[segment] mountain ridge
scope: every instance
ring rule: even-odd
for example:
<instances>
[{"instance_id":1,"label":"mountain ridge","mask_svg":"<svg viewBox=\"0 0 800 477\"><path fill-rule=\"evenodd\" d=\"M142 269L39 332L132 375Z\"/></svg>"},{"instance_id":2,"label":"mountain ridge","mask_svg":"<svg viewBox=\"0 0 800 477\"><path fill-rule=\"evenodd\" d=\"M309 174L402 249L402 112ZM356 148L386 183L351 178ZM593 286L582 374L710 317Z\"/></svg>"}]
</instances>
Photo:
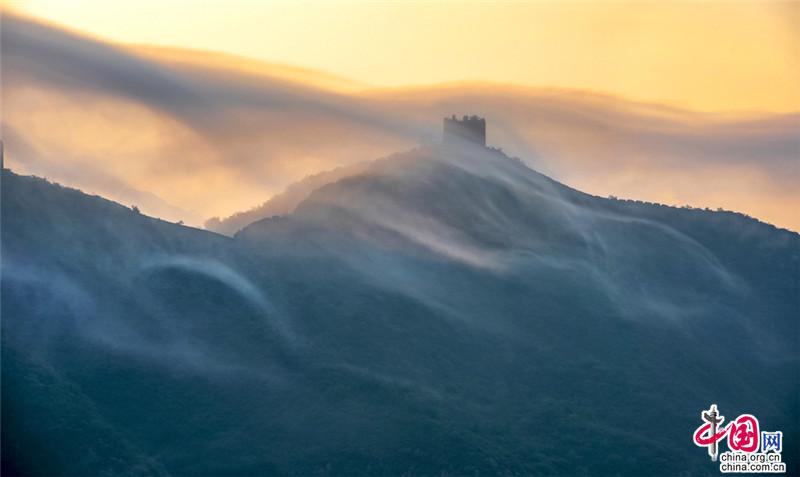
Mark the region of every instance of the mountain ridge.
<instances>
[{"instance_id":1,"label":"mountain ridge","mask_svg":"<svg viewBox=\"0 0 800 477\"><path fill-rule=\"evenodd\" d=\"M368 172L375 162L390 161L404 155L436 146L422 146L402 153L396 153L377 160L360 162L349 166L343 166L327 171L316 173L289 185L283 192L277 194L260 205L244 211L235 213L225 218L214 217L206 221L205 228L222 234L232 236L249 225L263 219L291 214L299 204L309 197L315 190L332 183ZM642 205L663 207L669 209L689 210L696 214L704 214L709 212L726 214L731 217L750 219L777 229L797 233L784 227L780 227L740 212L725 210L672 205L631 199L620 199L612 195L607 198L616 202L618 208L633 207ZM597 199L607 199L571 188L569 188L587 196ZM553 181L563 186L568 187L557 181ZM503 154L495 149L494 153Z\"/></svg>"},{"instance_id":2,"label":"mountain ridge","mask_svg":"<svg viewBox=\"0 0 800 477\"><path fill-rule=\"evenodd\" d=\"M2 330L3 404L3 467L30 474L77 473L91 475L128 471L145 475L235 474L239 475L510 474L617 474L713 474L718 470L690 440L701 410L714 401L725 413L753 412L767 430L783 430L786 442L796 442L800 412L796 396L799 235L736 215L623 203L593 197L561 185L496 152L429 148L411 151L374 164L369 172L315 189L290 215L256 221L232 238L148 218L124 206L4 171L2 194ZM793 473L798 450L785 448L784 459Z\"/></svg>"}]
</instances>

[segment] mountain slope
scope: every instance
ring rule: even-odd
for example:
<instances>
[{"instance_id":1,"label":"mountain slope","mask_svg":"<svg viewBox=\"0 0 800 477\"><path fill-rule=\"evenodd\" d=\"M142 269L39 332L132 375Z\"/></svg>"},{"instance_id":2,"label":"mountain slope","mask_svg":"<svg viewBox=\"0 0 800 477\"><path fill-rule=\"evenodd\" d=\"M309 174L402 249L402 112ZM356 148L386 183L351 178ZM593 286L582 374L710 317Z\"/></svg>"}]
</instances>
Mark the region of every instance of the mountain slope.
<instances>
[{"instance_id":1,"label":"mountain slope","mask_svg":"<svg viewBox=\"0 0 800 477\"><path fill-rule=\"evenodd\" d=\"M436 474L714 474L719 471L691 441L700 410L715 402L728 414L749 412L758 416L766 430L783 430L787 444L798 438L797 374L798 258L799 236L742 216L599 199L561 185L496 152L486 150L423 148L372 163L361 173L317 188L288 215L252 223L232 239L147 218L110 202L4 171L2 205L3 379L15 385L3 387L3 466L28 474L79 474L128 473L189 475L333 474L337 475ZM797 463L797 448L784 450L784 462ZM63 425L54 428L50 416L63 416Z\"/></svg>"},{"instance_id":2,"label":"mountain slope","mask_svg":"<svg viewBox=\"0 0 800 477\"><path fill-rule=\"evenodd\" d=\"M368 172L319 188L287 218L266 219L251 225L237 235L238 240L269 242L286 235L295 249L305 243L313 250L345 241L350 249L353 242L397 256L408 256L465 265L526 284L535 274L575 275L574 280L592 280L584 289L601 291L615 305L617 313L637 319L688 320L694 308L704 308L709 295L723 297L722 303L735 308L742 295L780 297L758 306L790 305L776 316L792 316L797 279L776 279L796 276L799 261L797 235L733 213L692 210L592 197L558 183L497 152L484 150L424 148L376 163ZM330 254L359 261L364 253L338 250ZM795 320L775 318L786 331L794 330ZM790 340L774 351L779 354L794 348Z\"/></svg>"},{"instance_id":3,"label":"mountain slope","mask_svg":"<svg viewBox=\"0 0 800 477\"><path fill-rule=\"evenodd\" d=\"M280 216L289 214L316 189L327 184L337 181L345 177L356 175L367 169L370 163L359 163L349 166L345 166L311 175L302 180L292 184L283 192L274 196L262 204L249 210L241 212L222 218L215 217L206 221L205 226L208 230L227 235L232 235L251 223L267 217Z\"/></svg>"}]
</instances>

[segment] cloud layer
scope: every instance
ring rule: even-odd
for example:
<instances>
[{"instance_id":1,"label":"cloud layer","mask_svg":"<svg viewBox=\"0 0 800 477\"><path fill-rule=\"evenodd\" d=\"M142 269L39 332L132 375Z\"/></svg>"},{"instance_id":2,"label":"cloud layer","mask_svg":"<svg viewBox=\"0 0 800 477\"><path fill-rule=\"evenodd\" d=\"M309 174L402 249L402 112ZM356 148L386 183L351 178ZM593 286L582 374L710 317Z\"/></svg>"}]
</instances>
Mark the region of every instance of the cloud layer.
<instances>
[{"instance_id":1,"label":"cloud layer","mask_svg":"<svg viewBox=\"0 0 800 477\"><path fill-rule=\"evenodd\" d=\"M318 83L313 74L216 55L115 45L9 13L2 18L3 132L8 167L46 177L140 207L145 212L198 225L211 216L224 216L257 205L297 180L313 173L380 157L425 141L437 141L440 117L451 114L479 114L487 117L489 142L522 159L531 166L586 192L683 205L718 207L744 212L780 226L800 230L800 218L791 213L800 203L800 193L793 185L800 181L800 114L764 115L698 113L581 91L525 88L492 84L459 84L369 91L320 73Z\"/></svg>"}]
</instances>

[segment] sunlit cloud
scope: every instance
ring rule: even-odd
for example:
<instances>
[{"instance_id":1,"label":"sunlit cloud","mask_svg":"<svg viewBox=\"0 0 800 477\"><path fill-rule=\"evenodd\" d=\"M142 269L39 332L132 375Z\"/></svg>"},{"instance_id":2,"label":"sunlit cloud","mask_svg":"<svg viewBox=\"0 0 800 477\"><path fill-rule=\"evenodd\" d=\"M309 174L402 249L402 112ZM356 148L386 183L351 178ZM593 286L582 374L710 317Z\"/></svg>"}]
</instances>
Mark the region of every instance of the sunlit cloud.
<instances>
[{"instance_id":1,"label":"sunlit cloud","mask_svg":"<svg viewBox=\"0 0 800 477\"><path fill-rule=\"evenodd\" d=\"M355 82L303 69L270 66L239 58L174 49L138 48L105 42L22 16L5 13L2 26L4 136L7 166L25 173L40 175L130 204L136 203L144 212L197 225L212 216L225 216L258 205L295 181L313 173L370 160L438 138L440 118L455 112L487 116L489 143L523 159L527 164L572 186L599 195L614 195L679 205L718 207L744 212L780 226L800 229L800 220L791 212L800 202L797 161L800 137L800 114L720 114L702 113L569 89L547 89L485 83L460 83L429 87L369 89Z\"/></svg>"}]
</instances>

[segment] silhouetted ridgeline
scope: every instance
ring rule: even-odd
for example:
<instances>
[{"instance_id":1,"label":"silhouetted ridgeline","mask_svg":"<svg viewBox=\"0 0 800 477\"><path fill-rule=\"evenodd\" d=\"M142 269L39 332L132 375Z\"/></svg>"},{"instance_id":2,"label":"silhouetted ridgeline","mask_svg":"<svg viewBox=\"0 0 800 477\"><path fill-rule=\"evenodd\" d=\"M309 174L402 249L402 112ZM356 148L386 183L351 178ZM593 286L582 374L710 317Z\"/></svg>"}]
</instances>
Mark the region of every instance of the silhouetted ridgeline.
<instances>
[{"instance_id":1,"label":"silhouetted ridgeline","mask_svg":"<svg viewBox=\"0 0 800 477\"><path fill-rule=\"evenodd\" d=\"M371 163L364 170L314 188L286 216L256 221L231 238L143 216L126 207L34 178L2 172L2 475L154 475L431 475L435 474L716 475L719 469L690 441L701 411L714 401L725 415L752 412L766 430L784 431L784 460L796 474L798 431L798 272L800 236L736 214L689 210L593 197L564 186L495 151L422 148Z\"/></svg>"},{"instance_id":2,"label":"silhouetted ridgeline","mask_svg":"<svg viewBox=\"0 0 800 477\"><path fill-rule=\"evenodd\" d=\"M316 189L328 183L334 182L342 178L358 174L368 167L370 163L358 163L350 166L345 166L311 175L291 185L283 192L274 196L262 204L249 210L236 213L228 217L222 218L215 217L206 221L205 226L208 230L231 236L251 223L264 218L289 214L294 211L295 207L304 200Z\"/></svg>"}]
</instances>

